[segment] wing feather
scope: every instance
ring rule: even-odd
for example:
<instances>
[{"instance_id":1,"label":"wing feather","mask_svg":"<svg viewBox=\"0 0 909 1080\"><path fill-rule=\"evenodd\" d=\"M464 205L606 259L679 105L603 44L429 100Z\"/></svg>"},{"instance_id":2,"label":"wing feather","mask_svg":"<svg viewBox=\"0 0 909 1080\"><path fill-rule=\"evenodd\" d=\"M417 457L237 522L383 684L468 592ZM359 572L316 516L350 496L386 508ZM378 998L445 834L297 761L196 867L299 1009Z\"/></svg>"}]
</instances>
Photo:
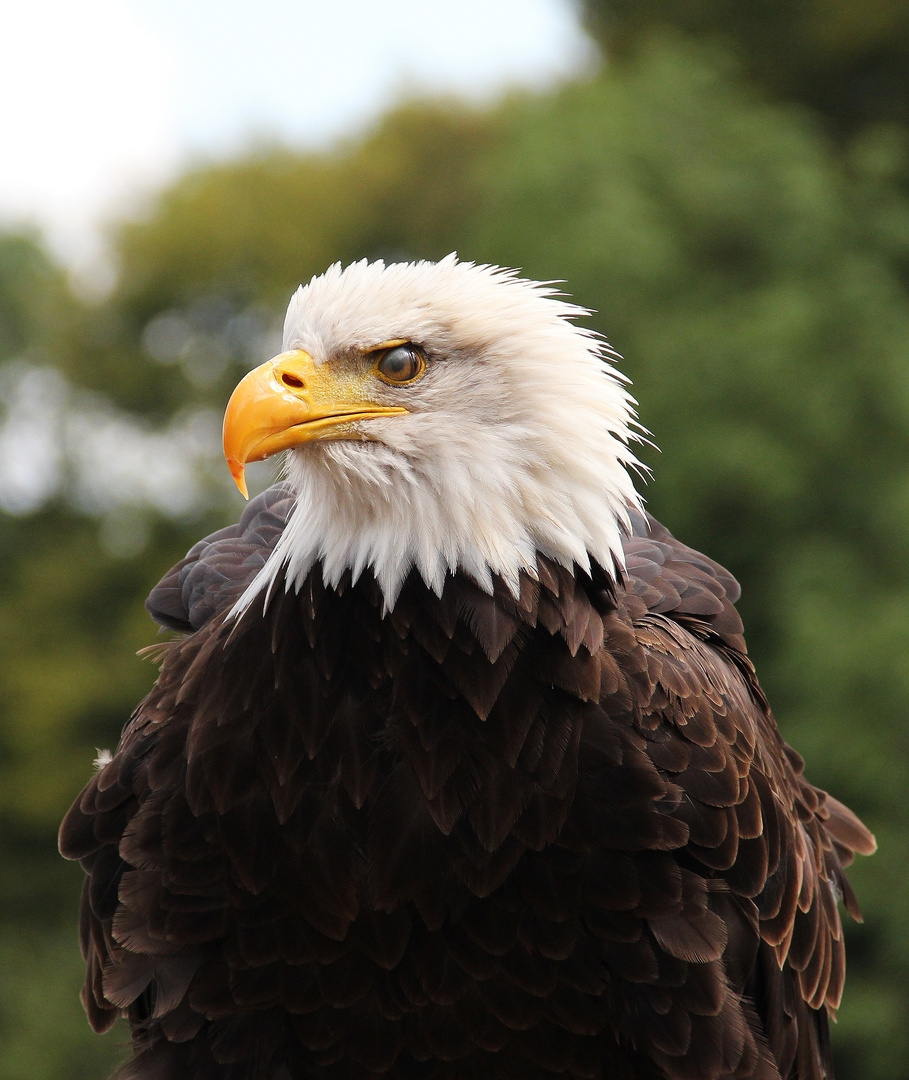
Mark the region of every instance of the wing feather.
<instances>
[{"instance_id":1,"label":"wing feather","mask_svg":"<svg viewBox=\"0 0 909 1080\"><path fill-rule=\"evenodd\" d=\"M639 724L651 762L666 782L683 791L674 814L689 828L685 859L708 884L726 889L738 904L755 904L747 924L713 898L703 912L690 906L648 922L657 944L676 959L700 965L721 958L730 976L727 994L740 994L740 1013L760 1058L767 1044L785 1076L798 1058L801 1077L827 1077L826 1011L836 1009L842 989L844 965L842 929L836 903L838 890L857 914L843 871L855 852L871 853L875 841L853 813L803 779L801 758L783 743L743 648L740 625L731 604L739 593L733 580L711 562L674 541L661 527L645 531L640 525L628 544L629 587L625 606L647 660L650 682L641 687ZM781 1008L789 1018L789 1027L778 1021Z\"/></svg>"}]
</instances>

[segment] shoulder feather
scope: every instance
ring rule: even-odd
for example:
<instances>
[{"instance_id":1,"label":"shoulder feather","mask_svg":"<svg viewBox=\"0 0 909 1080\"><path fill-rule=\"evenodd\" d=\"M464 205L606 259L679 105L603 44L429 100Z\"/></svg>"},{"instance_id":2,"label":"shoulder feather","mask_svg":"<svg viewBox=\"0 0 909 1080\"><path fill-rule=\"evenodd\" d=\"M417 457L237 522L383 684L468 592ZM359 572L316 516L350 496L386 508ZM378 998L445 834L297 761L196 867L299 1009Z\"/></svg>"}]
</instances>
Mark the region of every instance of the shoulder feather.
<instances>
[{"instance_id":1,"label":"shoulder feather","mask_svg":"<svg viewBox=\"0 0 909 1080\"><path fill-rule=\"evenodd\" d=\"M271 487L249 503L238 523L221 530L199 541L178 564L169 571L149 595L146 606L151 615L163 628L185 632L197 630L215 615L231 608L264 565L283 531L294 502L294 489L286 482Z\"/></svg>"}]
</instances>

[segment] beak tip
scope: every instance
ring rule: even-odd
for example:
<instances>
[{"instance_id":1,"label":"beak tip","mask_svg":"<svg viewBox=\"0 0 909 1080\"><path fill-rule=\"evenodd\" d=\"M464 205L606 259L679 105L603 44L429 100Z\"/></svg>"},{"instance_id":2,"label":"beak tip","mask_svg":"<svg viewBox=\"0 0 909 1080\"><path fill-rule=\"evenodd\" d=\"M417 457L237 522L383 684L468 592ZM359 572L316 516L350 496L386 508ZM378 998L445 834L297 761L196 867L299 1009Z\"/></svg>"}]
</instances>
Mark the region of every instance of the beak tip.
<instances>
[{"instance_id":1,"label":"beak tip","mask_svg":"<svg viewBox=\"0 0 909 1080\"><path fill-rule=\"evenodd\" d=\"M228 464L231 474L238 489L243 497L248 501L249 498L248 489L245 479L245 465L241 463L228 459Z\"/></svg>"}]
</instances>

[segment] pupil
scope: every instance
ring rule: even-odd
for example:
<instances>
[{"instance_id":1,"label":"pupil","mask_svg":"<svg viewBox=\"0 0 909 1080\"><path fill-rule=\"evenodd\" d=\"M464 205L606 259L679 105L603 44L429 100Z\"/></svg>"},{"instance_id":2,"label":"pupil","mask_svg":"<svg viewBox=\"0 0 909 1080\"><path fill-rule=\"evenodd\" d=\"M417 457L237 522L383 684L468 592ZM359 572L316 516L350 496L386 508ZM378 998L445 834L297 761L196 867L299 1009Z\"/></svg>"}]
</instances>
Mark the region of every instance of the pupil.
<instances>
[{"instance_id":1,"label":"pupil","mask_svg":"<svg viewBox=\"0 0 909 1080\"><path fill-rule=\"evenodd\" d=\"M383 359L381 366L383 372L387 377L401 381L405 381L413 376L415 369L415 363L412 349L405 347L399 347L389 351Z\"/></svg>"}]
</instances>

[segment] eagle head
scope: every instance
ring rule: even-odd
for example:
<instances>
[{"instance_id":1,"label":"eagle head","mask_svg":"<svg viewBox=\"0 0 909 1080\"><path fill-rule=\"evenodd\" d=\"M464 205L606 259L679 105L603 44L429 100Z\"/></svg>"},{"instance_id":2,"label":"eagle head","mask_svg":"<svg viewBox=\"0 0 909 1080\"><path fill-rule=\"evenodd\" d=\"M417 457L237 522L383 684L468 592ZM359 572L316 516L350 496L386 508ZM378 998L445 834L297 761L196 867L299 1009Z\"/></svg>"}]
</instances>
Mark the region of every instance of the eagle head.
<instances>
[{"instance_id":1,"label":"eagle head","mask_svg":"<svg viewBox=\"0 0 909 1080\"><path fill-rule=\"evenodd\" d=\"M641 504L628 472L639 465L629 447L636 430L634 404L605 341L573 321L589 312L561 299L552 285L522 279L515 271L460 261L453 254L438 262L336 264L295 292L286 314L283 353L246 375L231 397L224 421L224 455L243 494L245 464L286 450L285 473L298 492L295 509L276 551L238 605L241 610L284 569L288 589L302 582L318 562L327 585L335 586L347 570L356 578L368 568L374 575L390 608L412 568L438 594L448 574L463 570L490 592L495 575L516 592L522 571L534 576L539 555L588 572L594 562L610 574L622 559L621 535L628 527L628 510Z\"/></svg>"}]
</instances>

